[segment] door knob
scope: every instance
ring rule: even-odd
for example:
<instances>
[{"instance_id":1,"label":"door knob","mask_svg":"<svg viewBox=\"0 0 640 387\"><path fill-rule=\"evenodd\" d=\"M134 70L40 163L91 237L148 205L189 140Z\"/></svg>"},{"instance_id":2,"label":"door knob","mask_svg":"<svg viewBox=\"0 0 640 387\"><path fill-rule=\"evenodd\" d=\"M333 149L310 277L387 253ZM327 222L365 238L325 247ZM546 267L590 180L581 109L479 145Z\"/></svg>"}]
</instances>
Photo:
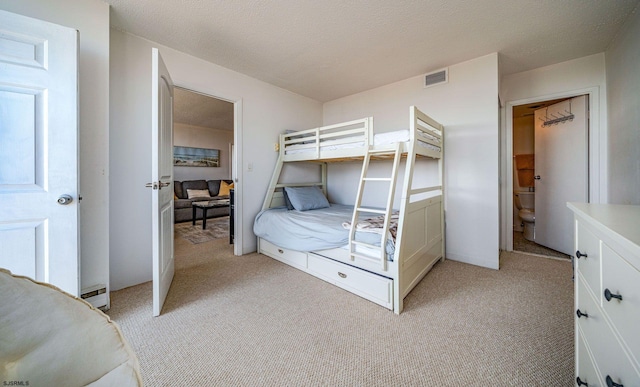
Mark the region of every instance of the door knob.
<instances>
[{"instance_id":1,"label":"door knob","mask_svg":"<svg viewBox=\"0 0 640 387\"><path fill-rule=\"evenodd\" d=\"M614 298L620 300L618 301L622 301L622 295L618 294L613 294L607 287L604 292L604 295L607 301L609 302Z\"/></svg>"},{"instance_id":2,"label":"door knob","mask_svg":"<svg viewBox=\"0 0 640 387\"><path fill-rule=\"evenodd\" d=\"M577 377L576 380L576 384L579 386L586 386L588 387L588 383L584 382L579 378L581 377Z\"/></svg>"},{"instance_id":3,"label":"door knob","mask_svg":"<svg viewBox=\"0 0 640 387\"><path fill-rule=\"evenodd\" d=\"M535 175L534 178L536 180L540 180L541 179L540 175Z\"/></svg>"},{"instance_id":4,"label":"door knob","mask_svg":"<svg viewBox=\"0 0 640 387\"><path fill-rule=\"evenodd\" d=\"M581 309L577 309L576 314L578 318L584 317L587 318L589 317L587 313L584 313L579 310Z\"/></svg>"},{"instance_id":5,"label":"door knob","mask_svg":"<svg viewBox=\"0 0 640 387\"><path fill-rule=\"evenodd\" d=\"M65 195L61 195L57 200L57 203L61 205L66 205L70 204L73 200L73 199L70 195L64 194Z\"/></svg>"}]
</instances>

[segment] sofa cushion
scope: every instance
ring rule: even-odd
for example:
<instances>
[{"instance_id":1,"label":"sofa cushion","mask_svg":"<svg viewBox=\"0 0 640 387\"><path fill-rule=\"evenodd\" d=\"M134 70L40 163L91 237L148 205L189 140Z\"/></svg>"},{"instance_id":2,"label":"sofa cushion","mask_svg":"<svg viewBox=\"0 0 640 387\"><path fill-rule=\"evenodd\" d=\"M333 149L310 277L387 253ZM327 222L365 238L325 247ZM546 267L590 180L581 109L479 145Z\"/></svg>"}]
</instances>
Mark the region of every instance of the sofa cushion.
<instances>
[{"instance_id":1,"label":"sofa cushion","mask_svg":"<svg viewBox=\"0 0 640 387\"><path fill-rule=\"evenodd\" d=\"M188 189L199 190L206 190L208 189L207 182L204 180L189 180L187 181L183 181L182 183L184 195L184 198L187 198L187 191Z\"/></svg>"},{"instance_id":2,"label":"sofa cushion","mask_svg":"<svg viewBox=\"0 0 640 387\"><path fill-rule=\"evenodd\" d=\"M212 197L217 196L220 188L221 180L208 180L207 183L210 194Z\"/></svg>"},{"instance_id":3,"label":"sofa cushion","mask_svg":"<svg viewBox=\"0 0 640 387\"><path fill-rule=\"evenodd\" d=\"M198 197L190 199L192 203L194 202L201 201L205 201L216 200L216 197L212 197L208 196L209 197Z\"/></svg>"},{"instance_id":4,"label":"sofa cushion","mask_svg":"<svg viewBox=\"0 0 640 387\"><path fill-rule=\"evenodd\" d=\"M180 181L174 181L174 194L180 199L186 199L186 195L183 190L182 182Z\"/></svg>"},{"instance_id":5,"label":"sofa cushion","mask_svg":"<svg viewBox=\"0 0 640 387\"><path fill-rule=\"evenodd\" d=\"M174 200L174 209L189 208L193 207L192 206L192 202L194 201L187 199L176 199L178 200Z\"/></svg>"}]
</instances>

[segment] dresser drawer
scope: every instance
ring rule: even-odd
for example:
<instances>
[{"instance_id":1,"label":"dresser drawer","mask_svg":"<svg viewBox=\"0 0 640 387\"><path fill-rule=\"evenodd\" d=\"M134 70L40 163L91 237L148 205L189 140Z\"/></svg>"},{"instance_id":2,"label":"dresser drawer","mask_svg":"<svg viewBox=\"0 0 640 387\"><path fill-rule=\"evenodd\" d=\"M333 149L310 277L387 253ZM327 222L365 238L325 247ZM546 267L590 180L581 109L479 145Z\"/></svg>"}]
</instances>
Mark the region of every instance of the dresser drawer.
<instances>
[{"instance_id":1,"label":"dresser drawer","mask_svg":"<svg viewBox=\"0 0 640 387\"><path fill-rule=\"evenodd\" d=\"M640 310L640 272L633 267L607 245L602 243L602 291L600 295L604 310L630 351L637 361L640 359ZM608 302L605 296L606 289L614 296ZM614 297L620 295L622 300Z\"/></svg>"},{"instance_id":2,"label":"dresser drawer","mask_svg":"<svg viewBox=\"0 0 640 387\"><path fill-rule=\"evenodd\" d=\"M303 252L296 251L284 249L277 246L263 239L259 239L260 252L271 257L275 259L283 262L300 269L306 270L307 266L307 253Z\"/></svg>"},{"instance_id":3,"label":"dresser drawer","mask_svg":"<svg viewBox=\"0 0 640 387\"><path fill-rule=\"evenodd\" d=\"M586 286L582 277L578 276L577 281L578 281L577 288L578 292L577 307L582 313L586 313L588 317L577 317L578 329L584 334L585 340L592 352L594 360L602 377L601 384L606 386L604 378L610 376L614 382L625 385L631 386L640 379L640 375L635 370L629 358L611 329L604 316L604 312L586 290Z\"/></svg>"},{"instance_id":4,"label":"dresser drawer","mask_svg":"<svg viewBox=\"0 0 640 387\"><path fill-rule=\"evenodd\" d=\"M392 309L393 280L322 257L310 253L308 257L308 270L317 277L349 291L378 304Z\"/></svg>"},{"instance_id":5,"label":"dresser drawer","mask_svg":"<svg viewBox=\"0 0 640 387\"><path fill-rule=\"evenodd\" d=\"M576 240L577 250L582 255L586 254L586 257L582 256L578 258L577 253L575 262L577 271L582 274L593 294L596 295L600 294L600 240L581 222L577 222L576 233Z\"/></svg>"},{"instance_id":6,"label":"dresser drawer","mask_svg":"<svg viewBox=\"0 0 640 387\"><path fill-rule=\"evenodd\" d=\"M576 343L576 375L583 383L587 383L590 386L600 386L599 379L596 368L585 344L585 341L582 333L579 328L576 333L577 340Z\"/></svg>"}]
</instances>

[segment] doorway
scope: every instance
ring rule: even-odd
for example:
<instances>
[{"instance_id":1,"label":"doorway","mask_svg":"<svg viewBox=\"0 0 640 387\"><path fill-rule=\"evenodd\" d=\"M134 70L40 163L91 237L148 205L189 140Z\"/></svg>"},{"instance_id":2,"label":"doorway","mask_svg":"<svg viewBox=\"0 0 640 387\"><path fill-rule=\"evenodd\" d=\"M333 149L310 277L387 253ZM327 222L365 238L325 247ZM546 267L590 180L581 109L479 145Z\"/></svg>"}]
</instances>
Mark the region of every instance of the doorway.
<instances>
[{"instance_id":1,"label":"doorway","mask_svg":"<svg viewBox=\"0 0 640 387\"><path fill-rule=\"evenodd\" d=\"M531 172L530 179L540 179L538 171L519 171L516 164L516 156L524 155L525 162L532 165L523 167L533 169L534 158L540 157L535 148L535 110L544 115L537 117L541 122L553 120L553 116L547 112L549 106L565 108L564 104L568 104L581 94L583 101L598 101L598 89L590 89L580 92L509 102L505 108L504 156L502 166L503 184L502 217L501 221L503 248L508 251L522 251L538 255L569 258L572 247L572 240L565 245L561 254L540 245L529 228L529 238L523 238L524 218L517 215L520 211L516 206L517 192L524 191L523 199L537 198L535 184L527 183L521 186L518 174L524 172ZM585 126L582 130L582 151L570 147L564 150L564 160L578 161L578 166L584 173L584 195L567 201L589 201L589 194L594 189L589 185L590 177L599 175L599 168L589 169L597 155L590 151L594 136L593 132L599 133L598 124L593 129L590 124L598 114L597 109L589 108L590 104L585 102L586 107L584 112ZM557 212L564 212L567 203L563 202L555 207ZM552 129L557 132L562 132L565 128L559 123ZM571 224L566 231L566 235L572 235ZM566 163L555 161L556 165ZM543 183L550 184L550 178ZM547 120L544 114L550 115ZM541 156L548 155L545 151ZM534 180L539 184L541 180ZM569 115L563 110L564 115Z\"/></svg>"},{"instance_id":2,"label":"doorway","mask_svg":"<svg viewBox=\"0 0 640 387\"><path fill-rule=\"evenodd\" d=\"M236 156L233 152L237 125L236 119L237 103L188 88L176 86L174 93L174 128L173 137L174 147L181 149L193 149L213 152L217 159L206 166L174 165L174 181L186 181L201 180L207 182L219 182L219 189L228 192L227 185L237 183L236 173ZM229 233L235 228L230 223L235 217L222 214L221 208L216 207L206 213L215 217L207 217L205 230L202 219L197 219L195 226L191 220L192 210L189 202L189 208L176 208L176 214L180 213L176 218L174 237L185 238L192 243L203 243L204 240L219 239L231 240ZM228 244L227 249L234 254L236 246ZM208 184L210 192L217 184ZM202 217L204 210L197 211L197 215ZM189 219L185 221L184 215L188 215Z\"/></svg>"},{"instance_id":3,"label":"doorway","mask_svg":"<svg viewBox=\"0 0 640 387\"><path fill-rule=\"evenodd\" d=\"M536 195L535 188L535 162L541 156L536 151L536 121L536 111L543 109L566 100L566 98L543 101L514 106L513 111L512 143L513 155L513 181L514 203L512 208L513 230L513 251L559 258L569 258L567 255L536 242L535 237L535 199Z\"/></svg>"}]
</instances>

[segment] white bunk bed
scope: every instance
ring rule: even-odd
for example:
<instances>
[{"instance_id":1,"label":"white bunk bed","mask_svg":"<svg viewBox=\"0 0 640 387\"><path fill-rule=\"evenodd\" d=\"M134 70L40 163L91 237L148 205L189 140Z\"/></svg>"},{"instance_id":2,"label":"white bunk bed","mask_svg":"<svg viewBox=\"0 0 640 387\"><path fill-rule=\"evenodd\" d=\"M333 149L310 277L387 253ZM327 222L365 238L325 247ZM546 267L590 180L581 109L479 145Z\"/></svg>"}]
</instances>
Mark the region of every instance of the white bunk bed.
<instances>
[{"instance_id":1,"label":"white bunk bed","mask_svg":"<svg viewBox=\"0 0 640 387\"><path fill-rule=\"evenodd\" d=\"M326 197L327 189L327 163L362 160L362 172L357 194L349 216L352 220L348 226L348 242L345 247L335 247L306 251L282 247L268 240L269 236L258 232L258 252L306 272L394 311L397 315L403 310L403 300L438 260L444 260L443 160L444 154L444 127L415 107L410 106L409 130L373 135L373 117L280 135L278 160L261 211L255 222L268 211L286 213L283 189L287 187L318 186ZM390 253L386 247L391 237L388 232L379 232L380 243L376 245L359 241L357 236L361 230L353 226L361 219L377 215L381 218L383 231L389 228L393 211L397 211L397 227L394 246ZM292 162L320 162L322 181L313 183L279 183L283 165ZM413 188L416 158L424 157L437 160L439 182L436 186ZM361 206L366 182L387 182L389 191L385 205L375 208ZM391 177L369 177L369 161L388 158L392 163ZM406 158L399 209L393 209L397 174L401 158ZM299 211L291 211L292 215L302 216Z\"/></svg>"}]
</instances>

